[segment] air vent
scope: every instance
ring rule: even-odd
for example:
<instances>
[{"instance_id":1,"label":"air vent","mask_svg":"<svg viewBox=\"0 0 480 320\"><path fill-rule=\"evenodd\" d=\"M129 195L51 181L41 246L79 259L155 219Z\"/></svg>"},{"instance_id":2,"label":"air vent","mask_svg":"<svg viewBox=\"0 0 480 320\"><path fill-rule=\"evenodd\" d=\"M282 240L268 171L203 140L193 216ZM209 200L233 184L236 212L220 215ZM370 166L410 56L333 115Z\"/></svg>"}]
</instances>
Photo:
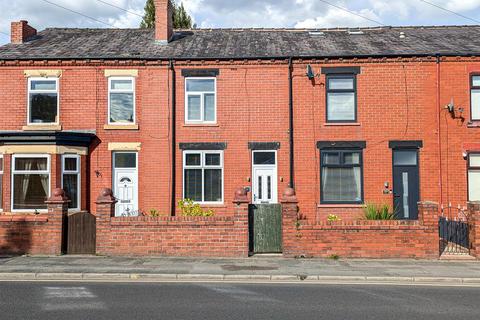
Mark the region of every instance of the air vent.
<instances>
[{"instance_id":1,"label":"air vent","mask_svg":"<svg viewBox=\"0 0 480 320\"><path fill-rule=\"evenodd\" d=\"M364 34L364 32L360 30L349 30L348 33L350 35L360 35Z\"/></svg>"},{"instance_id":2,"label":"air vent","mask_svg":"<svg viewBox=\"0 0 480 320\"><path fill-rule=\"evenodd\" d=\"M324 34L324 32L318 31L310 31L309 34L311 36L323 36Z\"/></svg>"}]
</instances>

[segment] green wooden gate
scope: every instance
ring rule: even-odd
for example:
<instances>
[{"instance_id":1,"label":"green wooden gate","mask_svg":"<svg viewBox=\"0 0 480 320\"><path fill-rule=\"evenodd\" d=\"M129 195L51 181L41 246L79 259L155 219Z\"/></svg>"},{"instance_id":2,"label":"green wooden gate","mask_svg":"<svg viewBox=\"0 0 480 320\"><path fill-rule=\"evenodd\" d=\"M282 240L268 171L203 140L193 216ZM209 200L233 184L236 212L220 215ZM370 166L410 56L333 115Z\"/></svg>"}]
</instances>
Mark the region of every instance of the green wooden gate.
<instances>
[{"instance_id":1,"label":"green wooden gate","mask_svg":"<svg viewBox=\"0 0 480 320\"><path fill-rule=\"evenodd\" d=\"M252 243L251 248L254 253L282 253L282 231L281 204L252 204L250 207L250 238Z\"/></svg>"}]
</instances>

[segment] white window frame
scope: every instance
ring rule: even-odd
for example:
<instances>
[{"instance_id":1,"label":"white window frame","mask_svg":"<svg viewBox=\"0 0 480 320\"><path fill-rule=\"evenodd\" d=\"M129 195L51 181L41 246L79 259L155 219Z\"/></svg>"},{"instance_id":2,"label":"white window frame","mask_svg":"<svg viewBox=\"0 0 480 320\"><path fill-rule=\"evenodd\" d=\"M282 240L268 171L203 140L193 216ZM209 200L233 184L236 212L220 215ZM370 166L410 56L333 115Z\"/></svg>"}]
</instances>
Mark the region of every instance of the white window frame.
<instances>
[{"instance_id":1,"label":"white window frame","mask_svg":"<svg viewBox=\"0 0 480 320\"><path fill-rule=\"evenodd\" d=\"M61 184L62 190L64 187L64 174L72 174L70 175L76 174L77 176L78 191L77 200L77 208L69 208L69 211L80 211L81 209L81 195L82 191L81 182L81 159L80 155L72 154L64 154L66 155L62 155L61 160L62 161L61 166ZM66 170L65 167L65 160L68 159L76 159L77 163L77 170Z\"/></svg>"},{"instance_id":2,"label":"white window frame","mask_svg":"<svg viewBox=\"0 0 480 320\"><path fill-rule=\"evenodd\" d=\"M202 199L204 199L204 190L205 186L204 179L204 173L205 169L219 169L223 170L221 175L222 179L221 201L195 201L195 203L206 205L222 205L224 202L224 188L225 184L224 175L224 154L223 150L185 150L183 153L182 187L182 198L185 199L185 188L186 190L185 181L185 169L202 169ZM216 166L211 165L209 166L205 166L205 154L220 154L220 165ZM186 156L189 154L201 154L201 160L200 165L196 166L192 165L186 166Z\"/></svg>"},{"instance_id":3,"label":"white window frame","mask_svg":"<svg viewBox=\"0 0 480 320\"><path fill-rule=\"evenodd\" d=\"M4 173L4 158L3 154L0 154L0 158L2 161L2 165L0 168L0 174L2 177L2 179L0 179L0 190L1 188L2 192L0 192L0 198L1 196L0 203L0 212L2 212L4 211L3 204L3 199L4 191L5 191L3 187L4 185L3 181Z\"/></svg>"},{"instance_id":4,"label":"white window frame","mask_svg":"<svg viewBox=\"0 0 480 320\"><path fill-rule=\"evenodd\" d=\"M60 113L60 98L59 81L59 77L32 77L28 78L27 101L27 124L32 126L59 125ZM30 121L31 109L31 101L30 97L31 93L57 93L57 113L55 122L48 122L36 123ZM32 90L31 87L32 82L37 81L52 81L53 79L56 83L56 90Z\"/></svg>"},{"instance_id":5,"label":"white window frame","mask_svg":"<svg viewBox=\"0 0 480 320\"><path fill-rule=\"evenodd\" d=\"M216 77L186 77L185 80L185 124L217 124L217 81ZM187 82L190 80L214 80L214 91L203 91L189 92L187 89ZM188 119L188 111L189 107L188 100L189 96L198 96L199 94L201 97L200 105L201 111L201 120L192 120ZM204 96L207 94L214 94L214 121L205 121L205 109Z\"/></svg>"},{"instance_id":6,"label":"white window frame","mask_svg":"<svg viewBox=\"0 0 480 320\"><path fill-rule=\"evenodd\" d=\"M43 213L48 212L48 209L14 209L14 180L15 174L33 174L48 174L49 179L48 184L49 187L47 197L49 198L51 194L51 158L49 154L12 154L11 171L11 212L27 212L25 213L33 212L39 212ZM15 168L15 160L18 158L47 158L47 169L44 171L24 171L26 170L16 171Z\"/></svg>"},{"instance_id":7,"label":"white window frame","mask_svg":"<svg viewBox=\"0 0 480 320\"><path fill-rule=\"evenodd\" d=\"M136 124L136 81L135 77L108 77L108 111L107 120L109 125L132 125ZM111 122L111 93L133 93L133 122ZM116 80L125 80L132 81L132 90L118 89L112 89L112 81Z\"/></svg>"},{"instance_id":8,"label":"white window frame","mask_svg":"<svg viewBox=\"0 0 480 320\"><path fill-rule=\"evenodd\" d=\"M467 161L468 161L467 166L467 197L468 201L479 201L477 200L470 199L471 192L470 187L470 173L480 173L480 166L473 166L471 163L471 157L474 156L480 156L480 153L475 152L471 152L473 153L468 154Z\"/></svg>"}]
</instances>

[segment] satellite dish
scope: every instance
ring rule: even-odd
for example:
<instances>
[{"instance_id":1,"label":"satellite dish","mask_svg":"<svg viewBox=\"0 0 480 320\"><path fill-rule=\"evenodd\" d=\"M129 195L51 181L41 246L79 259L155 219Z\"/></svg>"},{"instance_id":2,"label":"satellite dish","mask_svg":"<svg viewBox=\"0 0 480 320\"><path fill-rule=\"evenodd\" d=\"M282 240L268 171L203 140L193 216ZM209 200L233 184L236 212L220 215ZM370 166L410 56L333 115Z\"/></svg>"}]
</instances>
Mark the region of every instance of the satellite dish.
<instances>
[{"instance_id":1,"label":"satellite dish","mask_svg":"<svg viewBox=\"0 0 480 320\"><path fill-rule=\"evenodd\" d=\"M311 65L307 65L307 70L306 74L309 79L312 80L315 78L315 74L313 69Z\"/></svg>"},{"instance_id":2,"label":"satellite dish","mask_svg":"<svg viewBox=\"0 0 480 320\"><path fill-rule=\"evenodd\" d=\"M450 102L446 107L450 113L454 113L455 109L454 100L453 97Z\"/></svg>"}]
</instances>

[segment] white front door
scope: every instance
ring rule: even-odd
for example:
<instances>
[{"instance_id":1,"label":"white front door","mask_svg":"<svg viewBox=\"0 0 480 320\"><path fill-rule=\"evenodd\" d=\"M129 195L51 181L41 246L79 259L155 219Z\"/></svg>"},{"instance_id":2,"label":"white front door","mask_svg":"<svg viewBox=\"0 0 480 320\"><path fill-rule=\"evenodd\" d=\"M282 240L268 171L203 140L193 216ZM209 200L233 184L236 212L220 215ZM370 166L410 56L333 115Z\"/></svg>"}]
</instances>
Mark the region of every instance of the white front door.
<instances>
[{"instance_id":1,"label":"white front door","mask_svg":"<svg viewBox=\"0 0 480 320\"><path fill-rule=\"evenodd\" d=\"M253 151L253 179L252 183L253 197L253 202L256 204L262 204L277 203L277 178L276 155L276 151Z\"/></svg>"},{"instance_id":2,"label":"white front door","mask_svg":"<svg viewBox=\"0 0 480 320\"><path fill-rule=\"evenodd\" d=\"M114 153L114 179L113 184L114 190L114 194L117 199L115 210L115 216L138 216L138 177L136 165L136 153Z\"/></svg>"}]
</instances>

